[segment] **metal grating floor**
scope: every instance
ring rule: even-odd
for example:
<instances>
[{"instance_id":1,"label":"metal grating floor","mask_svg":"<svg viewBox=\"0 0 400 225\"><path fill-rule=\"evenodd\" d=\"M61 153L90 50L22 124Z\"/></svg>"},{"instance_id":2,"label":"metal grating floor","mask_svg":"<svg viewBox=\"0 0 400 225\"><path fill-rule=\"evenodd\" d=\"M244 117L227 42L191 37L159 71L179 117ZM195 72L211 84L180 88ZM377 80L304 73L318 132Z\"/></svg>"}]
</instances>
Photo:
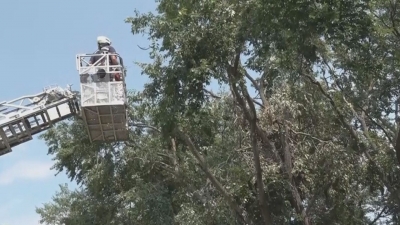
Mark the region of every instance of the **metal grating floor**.
<instances>
[{"instance_id":1,"label":"metal grating floor","mask_svg":"<svg viewBox=\"0 0 400 225\"><path fill-rule=\"evenodd\" d=\"M125 141L129 139L129 134L126 117L126 107L123 105L104 105L102 106L92 106L82 107L81 110L85 119L88 132L91 141L113 142L114 141Z\"/></svg>"}]
</instances>

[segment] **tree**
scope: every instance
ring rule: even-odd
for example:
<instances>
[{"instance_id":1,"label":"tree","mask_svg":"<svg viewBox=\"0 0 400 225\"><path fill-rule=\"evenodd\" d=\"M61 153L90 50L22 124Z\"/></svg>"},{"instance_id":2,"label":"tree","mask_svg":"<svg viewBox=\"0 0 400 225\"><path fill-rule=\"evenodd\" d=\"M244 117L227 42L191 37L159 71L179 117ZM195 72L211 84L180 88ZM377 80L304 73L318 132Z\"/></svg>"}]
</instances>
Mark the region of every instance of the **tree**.
<instances>
[{"instance_id":1,"label":"tree","mask_svg":"<svg viewBox=\"0 0 400 225\"><path fill-rule=\"evenodd\" d=\"M126 20L132 27L133 34L147 34L152 43L150 55L152 63L137 63L151 80L145 87L144 92L130 94L130 117L134 122L131 141L113 146L104 144L89 144L81 122L76 121L70 126L63 124L43 135L55 157L56 167L59 171L66 170L67 174L85 187L85 198L93 199L93 204L86 207L104 224L231 224L376 224L383 221L387 224L396 224L398 220L399 189L398 166L399 161L396 157L398 98L397 46L398 42L396 2L383 0L363 1L338 0L309 2L301 1L228 0L224 1L204 0L195 1L161 0L158 5L158 14L136 12L135 16ZM216 94L208 88L214 82L230 89ZM106 214L95 205L105 206Z\"/></svg>"}]
</instances>

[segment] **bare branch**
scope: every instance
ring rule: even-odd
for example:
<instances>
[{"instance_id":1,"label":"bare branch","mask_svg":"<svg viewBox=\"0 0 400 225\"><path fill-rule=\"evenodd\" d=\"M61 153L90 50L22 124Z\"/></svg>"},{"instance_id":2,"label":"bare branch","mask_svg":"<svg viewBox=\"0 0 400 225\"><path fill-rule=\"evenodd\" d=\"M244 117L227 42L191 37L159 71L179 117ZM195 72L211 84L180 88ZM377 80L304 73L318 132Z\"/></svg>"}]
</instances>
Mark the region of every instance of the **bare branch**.
<instances>
[{"instance_id":1,"label":"bare branch","mask_svg":"<svg viewBox=\"0 0 400 225\"><path fill-rule=\"evenodd\" d=\"M171 138L171 149L170 147L172 155L170 159L171 159L171 162L174 168L174 171L177 173L179 173L179 169L178 164L176 152L177 152L176 146L176 142L175 138Z\"/></svg>"},{"instance_id":2,"label":"bare branch","mask_svg":"<svg viewBox=\"0 0 400 225\"><path fill-rule=\"evenodd\" d=\"M384 207L383 207L381 211L374 220L370 223L369 224L369 225L373 225L374 224L382 217L383 213L385 213L385 211L386 211L388 207L386 206Z\"/></svg>"},{"instance_id":3,"label":"bare branch","mask_svg":"<svg viewBox=\"0 0 400 225\"><path fill-rule=\"evenodd\" d=\"M320 142L329 142L332 140L323 140L315 137L310 134L302 132L298 132L293 130L289 130L294 133L294 134L307 136L311 138L312 139L316 140Z\"/></svg>"},{"instance_id":4,"label":"bare branch","mask_svg":"<svg viewBox=\"0 0 400 225\"><path fill-rule=\"evenodd\" d=\"M222 97L218 96L211 91L204 88L203 91L207 93L212 97L214 98L221 99L221 98Z\"/></svg>"},{"instance_id":5,"label":"bare branch","mask_svg":"<svg viewBox=\"0 0 400 225\"><path fill-rule=\"evenodd\" d=\"M257 82L249 73L245 70L245 76L248 78L259 93L260 97L262 101L262 105L259 105L263 108L269 107L268 106L268 102L265 96L264 90L262 82L264 81L260 80L259 79L260 85Z\"/></svg>"},{"instance_id":6,"label":"bare branch","mask_svg":"<svg viewBox=\"0 0 400 225\"><path fill-rule=\"evenodd\" d=\"M146 124L142 123L131 123L133 124L129 124L136 127L144 128L148 128L158 132L161 133L161 132L162 131L157 128L151 125Z\"/></svg>"},{"instance_id":7,"label":"bare branch","mask_svg":"<svg viewBox=\"0 0 400 225\"><path fill-rule=\"evenodd\" d=\"M145 48L141 47L142 46L136 45L142 50L148 50L152 47Z\"/></svg>"}]
</instances>

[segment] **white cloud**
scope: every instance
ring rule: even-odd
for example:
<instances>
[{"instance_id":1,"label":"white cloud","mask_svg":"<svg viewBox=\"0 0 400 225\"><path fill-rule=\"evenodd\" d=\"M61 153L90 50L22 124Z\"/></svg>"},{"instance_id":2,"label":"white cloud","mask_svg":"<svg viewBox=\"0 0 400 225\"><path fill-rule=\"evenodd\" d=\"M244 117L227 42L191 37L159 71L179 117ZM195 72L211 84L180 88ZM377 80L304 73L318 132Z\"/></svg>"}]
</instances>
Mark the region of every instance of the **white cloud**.
<instances>
[{"instance_id":1,"label":"white cloud","mask_svg":"<svg viewBox=\"0 0 400 225\"><path fill-rule=\"evenodd\" d=\"M53 171L50 170L51 166L52 166L52 162L29 161L22 160L11 166L6 168L4 171L0 171L0 185L5 185L10 184L17 180L39 180L44 179L53 175Z\"/></svg>"}]
</instances>

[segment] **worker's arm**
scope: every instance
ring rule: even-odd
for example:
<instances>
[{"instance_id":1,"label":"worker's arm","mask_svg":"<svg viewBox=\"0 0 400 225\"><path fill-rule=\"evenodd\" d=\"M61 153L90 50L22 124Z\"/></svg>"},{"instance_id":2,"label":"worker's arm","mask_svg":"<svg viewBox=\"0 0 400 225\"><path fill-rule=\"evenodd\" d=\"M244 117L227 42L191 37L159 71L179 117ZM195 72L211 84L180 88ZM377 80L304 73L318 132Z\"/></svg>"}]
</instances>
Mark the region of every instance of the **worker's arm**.
<instances>
[{"instance_id":1,"label":"worker's arm","mask_svg":"<svg viewBox=\"0 0 400 225\"><path fill-rule=\"evenodd\" d=\"M113 55L112 54L111 59L113 65L118 65L119 63L117 57L118 56Z\"/></svg>"},{"instance_id":2,"label":"worker's arm","mask_svg":"<svg viewBox=\"0 0 400 225\"><path fill-rule=\"evenodd\" d=\"M111 58L111 62L113 65L117 65L119 64L118 59L116 55L111 55L110 58ZM109 46L109 53L114 54L116 54L116 50L111 46Z\"/></svg>"}]
</instances>

